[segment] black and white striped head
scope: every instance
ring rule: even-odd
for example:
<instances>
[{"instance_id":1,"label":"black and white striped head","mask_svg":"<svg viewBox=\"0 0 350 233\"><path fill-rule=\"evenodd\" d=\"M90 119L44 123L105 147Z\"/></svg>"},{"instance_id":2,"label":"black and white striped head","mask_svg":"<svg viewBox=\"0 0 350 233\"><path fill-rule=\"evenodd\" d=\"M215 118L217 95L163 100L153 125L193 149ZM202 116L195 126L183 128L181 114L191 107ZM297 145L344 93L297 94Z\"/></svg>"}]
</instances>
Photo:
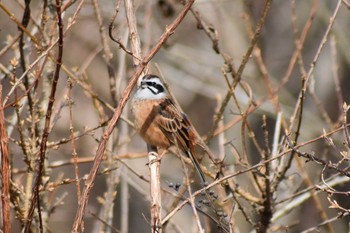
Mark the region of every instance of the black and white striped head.
<instances>
[{"instance_id":1,"label":"black and white striped head","mask_svg":"<svg viewBox=\"0 0 350 233\"><path fill-rule=\"evenodd\" d=\"M158 76L150 74L147 74L142 78L135 95L135 98L144 99L161 99L166 97L166 94L164 86L162 82Z\"/></svg>"}]
</instances>

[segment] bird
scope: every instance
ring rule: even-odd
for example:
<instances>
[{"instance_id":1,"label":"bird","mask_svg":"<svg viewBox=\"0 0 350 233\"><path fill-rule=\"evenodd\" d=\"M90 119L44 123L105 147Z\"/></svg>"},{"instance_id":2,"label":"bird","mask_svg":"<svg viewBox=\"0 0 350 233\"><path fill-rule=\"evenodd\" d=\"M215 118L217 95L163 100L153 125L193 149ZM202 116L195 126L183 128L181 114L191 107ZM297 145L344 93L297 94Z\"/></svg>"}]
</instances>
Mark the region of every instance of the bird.
<instances>
[{"instance_id":1,"label":"bird","mask_svg":"<svg viewBox=\"0 0 350 233\"><path fill-rule=\"evenodd\" d=\"M195 148L198 142L196 132L193 127L188 118L176 105L168 95L164 85L160 78L156 75L152 74L146 74L140 80L136 91L131 102L131 111L135 117L134 124L135 129L147 144L152 147L167 149L172 146L178 147L183 153L189 157L193 165L196 170L203 185L207 185L204 173L203 172L196 157Z\"/></svg>"},{"instance_id":2,"label":"bird","mask_svg":"<svg viewBox=\"0 0 350 233\"><path fill-rule=\"evenodd\" d=\"M208 186L204 173L201 168L197 159L195 151L196 146L201 147L209 156L213 160L214 156L209 149L199 137L197 132L187 117L167 94L165 86L159 77L153 74L145 74L139 81L137 89L131 101L131 110L134 116L134 127L147 144L149 148L160 148L167 149L172 146L175 146L180 149L183 153L189 157L202 183L200 184L204 187ZM221 232L228 232L227 227L227 223L220 215L213 202L214 197L206 188L204 192L209 202L208 204L213 208L217 217L222 220L217 222Z\"/></svg>"}]
</instances>

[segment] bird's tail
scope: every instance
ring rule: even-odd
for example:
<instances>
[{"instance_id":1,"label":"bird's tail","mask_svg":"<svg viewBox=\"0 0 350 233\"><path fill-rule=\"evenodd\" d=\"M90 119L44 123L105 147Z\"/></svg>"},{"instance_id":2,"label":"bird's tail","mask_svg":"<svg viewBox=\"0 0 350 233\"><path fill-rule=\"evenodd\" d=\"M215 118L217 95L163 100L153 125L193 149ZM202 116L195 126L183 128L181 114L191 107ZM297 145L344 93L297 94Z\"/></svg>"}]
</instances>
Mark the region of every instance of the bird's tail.
<instances>
[{"instance_id":1,"label":"bird's tail","mask_svg":"<svg viewBox=\"0 0 350 233\"><path fill-rule=\"evenodd\" d=\"M213 201L213 196L210 195L207 189L205 189L205 194L209 202L209 206L213 209L218 219L220 219L221 220L217 222L220 230L220 232L228 232L227 225L228 225L226 221L218 214L219 212L215 206L214 202ZM201 168L197 159L196 158L190 150L189 151L188 149L187 154L194 166L197 172L200 177L202 184L203 187L205 187L209 184L206 181L205 176L202 169Z\"/></svg>"},{"instance_id":2,"label":"bird's tail","mask_svg":"<svg viewBox=\"0 0 350 233\"><path fill-rule=\"evenodd\" d=\"M206 186L208 185L206 181L205 176L202 169L201 168L198 161L195 157L192 152L188 150L187 153L187 154L194 166L197 172L200 177L202 184L202 185Z\"/></svg>"}]
</instances>

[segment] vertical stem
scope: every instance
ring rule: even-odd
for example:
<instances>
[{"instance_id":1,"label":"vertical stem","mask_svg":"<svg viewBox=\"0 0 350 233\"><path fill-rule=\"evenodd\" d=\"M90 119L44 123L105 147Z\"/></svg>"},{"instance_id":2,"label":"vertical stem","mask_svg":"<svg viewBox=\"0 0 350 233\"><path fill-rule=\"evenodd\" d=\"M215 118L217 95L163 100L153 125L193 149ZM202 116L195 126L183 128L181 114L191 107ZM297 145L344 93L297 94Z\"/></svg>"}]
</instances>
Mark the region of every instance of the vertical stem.
<instances>
[{"instance_id":1,"label":"vertical stem","mask_svg":"<svg viewBox=\"0 0 350 233\"><path fill-rule=\"evenodd\" d=\"M132 0L125 0L125 5L127 20L130 33L130 38L132 51L135 56L139 58L141 57L141 44L140 39L137 28L137 21L136 19L134 6ZM133 58L133 63L136 68L139 65L140 61L134 57Z\"/></svg>"},{"instance_id":2,"label":"vertical stem","mask_svg":"<svg viewBox=\"0 0 350 233\"><path fill-rule=\"evenodd\" d=\"M2 210L3 228L3 232L5 233L9 233L11 232L10 209L10 177L9 164L8 143L8 139L6 130L5 125L5 118L3 109L2 98L2 86L0 83L0 135L1 157L1 165L2 187L1 197L2 203Z\"/></svg>"},{"instance_id":3,"label":"vertical stem","mask_svg":"<svg viewBox=\"0 0 350 233\"><path fill-rule=\"evenodd\" d=\"M161 198L160 175L160 157L157 152L157 148L148 145L148 154L150 173L150 183L151 205L151 232L154 233L160 233L162 232L161 223Z\"/></svg>"},{"instance_id":4,"label":"vertical stem","mask_svg":"<svg viewBox=\"0 0 350 233\"><path fill-rule=\"evenodd\" d=\"M62 63L63 51L63 25L61 15L61 0L56 0L56 9L57 15L59 36L58 45L58 51L56 67L54 77L52 84L51 91L47 108L45 120L45 124L41 141L40 148L39 162L36 171L35 183L33 188L32 201L28 212L27 221L25 227L24 232L30 232L31 225L35 209L35 205L37 205L39 221L40 232L43 232L43 225L41 215L41 211L39 195L39 189L44 173L45 154L46 154L48 135L49 137L50 124L52 113L53 105L55 100L55 96L60 72Z\"/></svg>"},{"instance_id":5,"label":"vertical stem","mask_svg":"<svg viewBox=\"0 0 350 233\"><path fill-rule=\"evenodd\" d=\"M73 109L72 90L72 86L73 86L71 78L70 80L69 78L67 82L68 88L68 99L69 111L70 133L71 135L72 155L74 163L74 172L76 181L77 195L78 203L81 199L81 192L79 175L78 158L77 152L76 151L75 138L74 131L73 118L73 114L72 107Z\"/></svg>"},{"instance_id":6,"label":"vertical stem","mask_svg":"<svg viewBox=\"0 0 350 233\"><path fill-rule=\"evenodd\" d=\"M120 167L122 175L121 184L120 198L121 200L121 231L122 233L126 233L129 232L129 197L130 193L129 195L128 174L128 168L127 170L125 166Z\"/></svg>"}]
</instances>

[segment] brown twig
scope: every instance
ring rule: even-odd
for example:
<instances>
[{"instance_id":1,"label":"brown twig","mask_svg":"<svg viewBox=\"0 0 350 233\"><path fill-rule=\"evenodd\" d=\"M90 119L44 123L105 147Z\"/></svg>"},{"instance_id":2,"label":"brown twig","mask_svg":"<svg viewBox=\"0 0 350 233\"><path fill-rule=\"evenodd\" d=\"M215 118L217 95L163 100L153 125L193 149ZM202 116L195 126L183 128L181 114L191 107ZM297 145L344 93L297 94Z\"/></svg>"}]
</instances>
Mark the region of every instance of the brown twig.
<instances>
[{"instance_id":1,"label":"brown twig","mask_svg":"<svg viewBox=\"0 0 350 233\"><path fill-rule=\"evenodd\" d=\"M120 231L112 226L113 225L108 224L107 222L102 219L97 215L91 212L90 213L90 214L106 226L114 232L116 233L120 233L123 231Z\"/></svg>"},{"instance_id":2,"label":"brown twig","mask_svg":"<svg viewBox=\"0 0 350 233\"><path fill-rule=\"evenodd\" d=\"M4 109L14 105L15 103L6 104L10 96L13 92L17 86L21 84L25 76L40 62L42 58L49 56L50 59L56 62L56 58L53 57L49 52L55 47L58 42L59 44L59 38L53 41L49 47L43 48L37 39L22 25L4 5L0 1L0 8L4 10L17 25L25 32L27 36L31 38L31 39L40 50L44 50L38 58L30 64L13 86L4 99ZM85 0L82 0L79 4L70 22L67 26L64 32L64 35L69 31L76 21L75 21L80 11ZM41 77L38 75L29 88L22 96L18 97L17 101L19 101L26 96L29 91L36 85L37 79ZM76 79L72 72L62 64L61 67L71 78L75 78L74 81L77 81L78 84L81 84ZM67 1L62 8L61 13L66 8L64 7L72 1Z\"/></svg>"},{"instance_id":3,"label":"brown twig","mask_svg":"<svg viewBox=\"0 0 350 233\"><path fill-rule=\"evenodd\" d=\"M270 163L265 163L264 176L264 183L263 198L264 196L263 204L263 208L259 211L260 217L260 222L258 226L257 232L267 232L271 223L271 219L273 215L273 203L274 205L273 194L274 190L272 189L270 172L271 166L270 168ZM265 142L263 154L263 160L265 161L269 159L271 155L271 152L269 147L270 145L268 137L268 132L266 120L266 115L263 115L263 120L262 127L264 135L264 142Z\"/></svg>"},{"instance_id":4,"label":"brown twig","mask_svg":"<svg viewBox=\"0 0 350 233\"><path fill-rule=\"evenodd\" d=\"M1 2L0 3L0 8L8 15L11 20L15 22L15 23L18 27L19 28L29 37L30 37L31 41L32 41L36 44L40 44L38 40L32 35L31 34L25 26L23 25L22 24L19 19L17 19L13 13Z\"/></svg>"},{"instance_id":5,"label":"brown twig","mask_svg":"<svg viewBox=\"0 0 350 233\"><path fill-rule=\"evenodd\" d=\"M348 212L344 212L346 213L340 213L336 216L320 223L313 227L309 228L308 229L301 232L302 233L306 233L318 231L319 228L325 225L329 225L329 224L342 218L349 215L350 213Z\"/></svg>"},{"instance_id":6,"label":"brown twig","mask_svg":"<svg viewBox=\"0 0 350 233\"><path fill-rule=\"evenodd\" d=\"M298 40L297 46L296 49L293 54L289 63L286 73L282 79L282 80L279 86L276 91L276 92L285 85L288 81L291 75L298 58L303 48L306 39L312 25L314 21L317 7L318 0L314 0L313 3L312 7L310 11L309 17L306 23L305 24L301 34Z\"/></svg>"},{"instance_id":7,"label":"brown twig","mask_svg":"<svg viewBox=\"0 0 350 233\"><path fill-rule=\"evenodd\" d=\"M288 145L292 150L295 153L299 156L307 159L307 162L312 161L316 163L324 166L329 169L332 169L336 171L345 176L350 177L350 171L341 168L336 164L335 164L330 161L326 161L321 159L313 154L299 151L293 144L289 138L290 137L286 136L288 141Z\"/></svg>"},{"instance_id":8,"label":"brown twig","mask_svg":"<svg viewBox=\"0 0 350 233\"><path fill-rule=\"evenodd\" d=\"M117 4L115 8L115 11L113 15L110 20L109 27L109 36L112 41L116 42L123 51L130 55L134 58L140 60L142 60L141 59L134 55L134 53L126 48L124 44L122 43L120 39L115 39L115 37L113 35L113 28L114 28L113 24L119 12L119 11L121 0L118 0Z\"/></svg>"},{"instance_id":9,"label":"brown twig","mask_svg":"<svg viewBox=\"0 0 350 233\"><path fill-rule=\"evenodd\" d=\"M3 233L9 233L11 232L10 203L10 163L8 149L8 139L5 124L5 119L4 110L2 102L2 86L0 83L0 129L1 163L1 176L2 186L1 193L2 207Z\"/></svg>"},{"instance_id":10,"label":"brown twig","mask_svg":"<svg viewBox=\"0 0 350 233\"><path fill-rule=\"evenodd\" d=\"M350 3L346 0L344 0L342 1L345 6L349 9L350 9Z\"/></svg>"},{"instance_id":11,"label":"brown twig","mask_svg":"<svg viewBox=\"0 0 350 233\"><path fill-rule=\"evenodd\" d=\"M131 48L132 53L137 57L141 57L142 56L141 51L141 40L138 31L137 27L137 23L134 6L134 1L128 0L124 0L126 15L128 25L129 29L129 33ZM137 67L140 63L140 59L135 59L137 58L133 57L133 63L134 67ZM145 67L146 71L143 73L147 73L147 66Z\"/></svg>"},{"instance_id":12,"label":"brown twig","mask_svg":"<svg viewBox=\"0 0 350 233\"><path fill-rule=\"evenodd\" d=\"M75 179L77 180L76 184L77 192L77 197L78 203L81 199L81 192L79 176L78 157L76 150L75 139L74 129L73 122L73 116L72 107L73 109L72 90L73 84L71 79L68 78L67 82L68 90L68 96L69 114L70 134L72 149L72 153L74 168Z\"/></svg>"},{"instance_id":13,"label":"brown twig","mask_svg":"<svg viewBox=\"0 0 350 233\"><path fill-rule=\"evenodd\" d=\"M114 208L115 198L123 196L119 194L123 194L128 187L125 181L120 179L120 173L124 174L121 169L124 169L121 167L119 171L113 171L109 173L106 177L107 189L104 196L104 200L100 215L105 222L112 225L114 213ZM104 53L104 59L107 65L109 77L109 87L110 93L114 107L117 106L118 100L116 85L116 77L114 69L111 64L111 59L112 55L107 41L107 34L104 29L99 5L98 6L98 1L94 0L93 3L99 25L101 37ZM117 126L119 130L113 134L113 140L110 145L112 151L119 149L120 153L123 153L127 151L127 143L118 148L118 141L121 141L128 137L128 126L123 122ZM109 33L110 37L114 39L112 35L113 22L115 19L119 10L121 0L118 0L114 15L112 17L109 27ZM106 164L108 168L114 167L116 166L116 162L113 158L112 154L108 152L107 157ZM109 228L105 229L106 225L101 223L100 226L99 231L110 232ZM118 192L119 195L117 196L115 191L117 187L121 182L121 192ZM128 219L129 214L124 214L125 212L123 210L122 218ZM121 207L122 205L124 207L129 205L127 201L122 201ZM121 231L125 232L129 231L125 227L124 223ZM119 63L119 67L124 66Z\"/></svg>"},{"instance_id":14,"label":"brown twig","mask_svg":"<svg viewBox=\"0 0 350 233\"><path fill-rule=\"evenodd\" d=\"M341 4L341 0L339 0L331 18L330 19L329 24L323 36L322 40L312 61L310 65L310 67L306 75L303 79L302 87L300 92L299 97L296 103L294 112L291 118L291 122L292 122L289 127L289 132L294 126L294 120L292 119L296 119L296 116L300 109L302 109L301 104L303 101L303 97L308 86L316 64L323 48L326 42L331 29L334 23L335 18L337 15L339 11ZM281 173L282 177L289 168L291 164L291 158L290 158L287 165L286 166ZM301 119L300 117L298 123L299 125L299 130L300 128ZM297 134L301 131L297 130ZM299 117L302 114L300 113L299 113Z\"/></svg>"},{"instance_id":15,"label":"brown twig","mask_svg":"<svg viewBox=\"0 0 350 233\"><path fill-rule=\"evenodd\" d=\"M17 42L19 39L21 35L21 33L20 33L10 41L7 42L6 46L3 47L0 51L0 57L1 57L12 48L13 48L14 44L17 43Z\"/></svg>"},{"instance_id":16,"label":"brown twig","mask_svg":"<svg viewBox=\"0 0 350 233\"><path fill-rule=\"evenodd\" d=\"M305 95L306 90L302 89L300 93L301 102L300 100L299 112L297 122L297 126L293 143L296 145L298 141L300 133L303 114L304 103ZM329 127L333 127L331 121L323 106L315 92L313 85L309 85L309 93L316 103L316 105L318 108L326 123L328 123ZM316 194L315 190L311 190L312 199L319 214L322 220L328 219L327 212L323 209L320 198ZM295 160L300 171L304 183L308 186L312 186L313 183L308 174L302 161L297 157ZM299 46L298 34L297 25L297 18L295 10L295 1L292 1L292 22L296 48L300 47ZM304 85L306 74L307 76L304 66L304 62L301 53L298 54L297 59L302 78L302 88ZM284 171L290 168L292 160L294 159L294 154L292 153L286 166L282 173L283 177ZM327 232L334 232L331 225L326 225ZM319 1L315 1L314 3L313 10L317 5ZM313 14L309 17L312 18Z\"/></svg>"},{"instance_id":17,"label":"brown twig","mask_svg":"<svg viewBox=\"0 0 350 233\"><path fill-rule=\"evenodd\" d=\"M45 120L45 124L40 146L39 164L37 164L36 173L35 183L33 188L32 201L28 212L27 221L25 227L24 232L29 233L31 225L35 208L36 204L38 209L39 220L40 232L43 232L43 225L41 217L41 211L39 195L39 189L41 182L43 176L45 159L47 144L49 133L51 116L52 114L52 110L55 99L56 90L60 72L62 62L63 50L63 25L61 15L61 0L56 0L56 9L57 15L59 36L58 47L58 51L56 67L54 77L52 83L51 91L47 108Z\"/></svg>"},{"instance_id":18,"label":"brown twig","mask_svg":"<svg viewBox=\"0 0 350 233\"><path fill-rule=\"evenodd\" d=\"M20 28L22 27L17 28L21 31L21 35L19 41L19 42L20 61L23 72L25 72L26 68L26 60L24 52L24 36L23 29ZM26 29L30 20L31 14L30 4L31 0L25 0L25 6L23 15L21 23ZM28 103L31 116L34 117L34 109L32 96L30 92L28 90L27 94ZM29 78L27 74L25 74L24 79L24 84L27 91L29 88ZM38 133L37 130L36 128L36 133Z\"/></svg>"},{"instance_id":19,"label":"brown twig","mask_svg":"<svg viewBox=\"0 0 350 233\"><path fill-rule=\"evenodd\" d=\"M341 91L341 85L339 76L338 71L339 67L338 63L336 47L336 40L334 36L331 36L330 40L330 44L332 63L332 70L335 87L335 91L338 104L339 112L339 120L342 120L343 116L343 110L344 98Z\"/></svg>"},{"instance_id":20,"label":"brown twig","mask_svg":"<svg viewBox=\"0 0 350 233\"><path fill-rule=\"evenodd\" d=\"M183 170L185 181L185 186L187 187L188 195L189 195L188 200L190 205L191 205L195 220L197 227L197 232L202 233L204 233L204 230L200 221L198 214L198 212L195 205L195 198L192 194L192 189L190 185L190 176L186 167L183 156L180 156L181 163ZM178 147L176 144L177 154L180 154L180 150ZM161 221L160 217L159 220ZM155 231L154 233L156 233ZM210 202L210 199L209 200Z\"/></svg>"},{"instance_id":21,"label":"brown twig","mask_svg":"<svg viewBox=\"0 0 350 233\"><path fill-rule=\"evenodd\" d=\"M160 175L160 166L161 156L156 152L154 152L154 148L153 150L149 150L148 155L149 162L150 176L150 187L151 205L150 209L151 217L151 232L154 233L161 233L162 231L161 218L161 196Z\"/></svg>"},{"instance_id":22,"label":"brown twig","mask_svg":"<svg viewBox=\"0 0 350 233\"><path fill-rule=\"evenodd\" d=\"M324 134L320 136L304 143L299 144L294 147L291 143L289 144L291 148L284 151L275 156L242 170L233 173L216 180L205 187L193 193L194 196L198 195L205 190L207 190L218 184L220 184L224 181L233 177L235 177L257 169L261 167L266 165L266 164L285 156L292 151L296 152L299 155L310 160L322 165L326 166L331 169L333 169L337 171L343 175L350 177L350 173L333 165L331 162L327 162L320 159L310 154L301 152L297 149L309 144L324 138ZM166 222L186 204L188 204L189 200L185 200L179 204L167 215L163 218L162 223L163 224ZM328 136L340 131L343 130L343 126L331 131L326 134Z\"/></svg>"},{"instance_id":23,"label":"brown twig","mask_svg":"<svg viewBox=\"0 0 350 233\"><path fill-rule=\"evenodd\" d=\"M278 159L284 156L291 151L291 149L283 152L274 157L272 157L269 159L261 162L248 168L238 171L228 175L222 177L214 181L205 187L193 193L193 197L199 195L205 191L219 184L222 184L223 182L224 181L237 176L244 174L248 172L253 171L263 166L267 163L269 163L274 160ZM162 223L166 222L167 221L178 211L186 204L190 201L188 200L184 200L184 201L176 206L168 215L163 218Z\"/></svg>"}]
</instances>

